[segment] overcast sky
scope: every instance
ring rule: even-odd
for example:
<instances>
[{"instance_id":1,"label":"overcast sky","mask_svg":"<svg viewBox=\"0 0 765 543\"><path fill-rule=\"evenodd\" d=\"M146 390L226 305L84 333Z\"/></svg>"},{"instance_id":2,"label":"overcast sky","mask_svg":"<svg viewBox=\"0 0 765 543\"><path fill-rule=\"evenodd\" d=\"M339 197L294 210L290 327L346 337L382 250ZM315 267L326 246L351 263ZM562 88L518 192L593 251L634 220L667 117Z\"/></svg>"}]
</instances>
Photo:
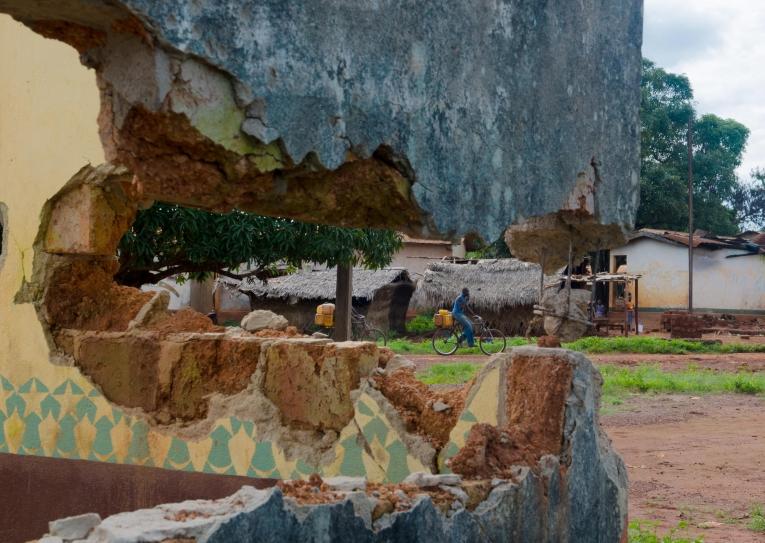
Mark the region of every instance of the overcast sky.
<instances>
[{"instance_id":1,"label":"overcast sky","mask_svg":"<svg viewBox=\"0 0 765 543\"><path fill-rule=\"evenodd\" d=\"M765 0L645 0L645 11L643 55L669 71L688 75L693 88L699 114L712 113L725 118L733 118L748 127L751 132L743 164L739 171L746 178L753 167L765 167L765 35Z\"/></svg>"}]
</instances>

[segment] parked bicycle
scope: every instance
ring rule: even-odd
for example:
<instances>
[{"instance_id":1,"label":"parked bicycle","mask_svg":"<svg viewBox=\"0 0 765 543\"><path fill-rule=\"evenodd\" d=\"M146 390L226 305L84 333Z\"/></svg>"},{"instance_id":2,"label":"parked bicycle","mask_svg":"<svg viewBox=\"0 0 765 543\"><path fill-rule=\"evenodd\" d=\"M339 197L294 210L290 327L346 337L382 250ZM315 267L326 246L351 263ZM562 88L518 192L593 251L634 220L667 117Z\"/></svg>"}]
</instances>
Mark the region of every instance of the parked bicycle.
<instances>
[{"instance_id":1,"label":"parked bicycle","mask_svg":"<svg viewBox=\"0 0 765 543\"><path fill-rule=\"evenodd\" d=\"M476 315L474 318L476 322L474 327L475 333L475 338L481 351L487 355L491 355L504 352L506 345L506 339L504 334L500 330L489 328L488 323L481 317ZM455 319L453 325L448 328L441 328L437 329L432 338L432 344L435 351L439 354L444 356L454 354L465 340L463 332L463 326Z\"/></svg>"},{"instance_id":2,"label":"parked bicycle","mask_svg":"<svg viewBox=\"0 0 765 543\"><path fill-rule=\"evenodd\" d=\"M351 319L351 329L352 339L356 341L371 341L384 346L387 344L387 336L382 330L370 326L367 321L365 316L359 312L354 308L352 308Z\"/></svg>"}]
</instances>

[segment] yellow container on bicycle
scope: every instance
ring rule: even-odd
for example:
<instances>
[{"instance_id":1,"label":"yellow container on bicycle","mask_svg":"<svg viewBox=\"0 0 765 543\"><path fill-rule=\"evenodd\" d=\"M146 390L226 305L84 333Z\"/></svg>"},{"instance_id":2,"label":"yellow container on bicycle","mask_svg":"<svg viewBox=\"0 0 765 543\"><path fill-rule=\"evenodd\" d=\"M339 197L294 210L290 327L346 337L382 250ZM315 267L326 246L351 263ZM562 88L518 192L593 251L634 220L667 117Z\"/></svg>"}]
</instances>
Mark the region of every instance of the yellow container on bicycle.
<instances>
[{"instance_id":1,"label":"yellow container on bicycle","mask_svg":"<svg viewBox=\"0 0 765 543\"><path fill-rule=\"evenodd\" d=\"M317 305L314 323L318 326L329 328L333 327L334 323L334 315L335 305L331 303L325 303L318 306Z\"/></svg>"},{"instance_id":2,"label":"yellow container on bicycle","mask_svg":"<svg viewBox=\"0 0 765 543\"><path fill-rule=\"evenodd\" d=\"M453 326L453 316L451 312L444 309L440 309L434 316L433 322L436 327L441 328L449 328Z\"/></svg>"}]
</instances>

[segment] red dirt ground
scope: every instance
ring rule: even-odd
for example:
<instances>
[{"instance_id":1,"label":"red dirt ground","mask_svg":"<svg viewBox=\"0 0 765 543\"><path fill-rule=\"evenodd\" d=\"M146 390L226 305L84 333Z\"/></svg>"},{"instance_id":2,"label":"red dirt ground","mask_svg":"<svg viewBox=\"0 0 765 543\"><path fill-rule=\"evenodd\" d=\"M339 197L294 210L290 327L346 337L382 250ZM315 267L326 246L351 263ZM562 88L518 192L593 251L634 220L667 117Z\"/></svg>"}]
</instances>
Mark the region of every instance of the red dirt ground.
<instances>
[{"instance_id":1,"label":"red dirt ground","mask_svg":"<svg viewBox=\"0 0 765 543\"><path fill-rule=\"evenodd\" d=\"M688 529L677 534L703 536L705 543L752 543L765 541L765 534L752 532L747 527L749 510L754 503L765 504L765 398L736 395L694 397L688 396L661 395L633 397L625 403L627 411L602 417L602 422L615 447L627 464L630 481L630 519L661 521L661 531L677 526L680 521L688 522ZM710 528L699 528L705 523L720 523Z\"/></svg>"}]
</instances>

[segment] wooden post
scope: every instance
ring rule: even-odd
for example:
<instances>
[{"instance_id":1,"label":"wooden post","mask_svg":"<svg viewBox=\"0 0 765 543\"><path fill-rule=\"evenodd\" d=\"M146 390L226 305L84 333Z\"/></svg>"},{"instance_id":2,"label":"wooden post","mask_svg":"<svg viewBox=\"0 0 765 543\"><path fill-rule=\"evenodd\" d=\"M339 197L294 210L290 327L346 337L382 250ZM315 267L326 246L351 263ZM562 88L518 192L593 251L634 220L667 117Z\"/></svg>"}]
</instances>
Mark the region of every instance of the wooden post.
<instances>
[{"instance_id":1,"label":"wooden post","mask_svg":"<svg viewBox=\"0 0 765 543\"><path fill-rule=\"evenodd\" d=\"M351 338L351 320L352 298L352 265L341 265L337 266L335 313L334 340L339 342L342 341L349 341Z\"/></svg>"},{"instance_id":2,"label":"wooden post","mask_svg":"<svg viewBox=\"0 0 765 543\"><path fill-rule=\"evenodd\" d=\"M636 335L639 335L639 306L638 302L639 298L638 293L639 295L639 281L637 278L634 280L635 284L635 288L634 309L634 319L636 327Z\"/></svg>"}]
</instances>

